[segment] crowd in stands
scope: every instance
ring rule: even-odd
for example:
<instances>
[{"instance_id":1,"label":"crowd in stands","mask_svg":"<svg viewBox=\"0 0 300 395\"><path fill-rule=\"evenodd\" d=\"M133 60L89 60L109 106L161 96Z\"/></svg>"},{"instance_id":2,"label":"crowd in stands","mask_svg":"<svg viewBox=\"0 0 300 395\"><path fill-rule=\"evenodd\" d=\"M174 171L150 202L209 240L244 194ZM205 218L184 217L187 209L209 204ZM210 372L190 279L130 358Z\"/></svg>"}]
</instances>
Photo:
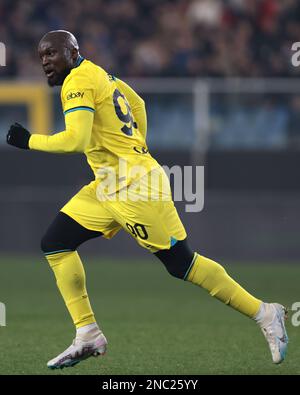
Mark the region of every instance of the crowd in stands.
<instances>
[{"instance_id":1,"label":"crowd in stands","mask_svg":"<svg viewBox=\"0 0 300 395\"><path fill-rule=\"evenodd\" d=\"M124 77L150 76L229 77L273 77L298 76L300 68L293 67L291 63L291 44L300 40L300 2L296 0L93 0L30 0L0 0L0 39L7 47L7 67L0 68L0 78L10 78L29 79L40 78L42 74L37 53L37 45L41 37L49 30L64 29L73 32L78 39L82 55L92 60L114 74Z\"/></svg>"}]
</instances>

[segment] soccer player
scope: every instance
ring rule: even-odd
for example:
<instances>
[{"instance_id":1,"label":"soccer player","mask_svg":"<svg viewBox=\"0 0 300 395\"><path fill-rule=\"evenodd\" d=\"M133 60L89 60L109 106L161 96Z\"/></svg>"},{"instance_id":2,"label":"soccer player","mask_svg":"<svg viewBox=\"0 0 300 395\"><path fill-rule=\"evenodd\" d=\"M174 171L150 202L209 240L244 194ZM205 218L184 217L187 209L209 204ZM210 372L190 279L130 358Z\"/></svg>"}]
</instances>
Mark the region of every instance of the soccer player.
<instances>
[{"instance_id":1,"label":"soccer player","mask_svg":"<svg viewBox=\"0 0 300 395\"><path fill-rule=\"evenodd\" d=\"M283 361L287 349L288 339L285 327L286 309L278 303L265 303L250 294L229 276L221 265L193 251L188 244L186 233L173 202L167 177L162 168L149 153L146 143L147 122L144 100L124 82L106 73L103 69L80 55L77 40L70 32L60 30L48 32L41 40L38 47L39 57L50 86L62 85L61 94L62 105L65 118L65 130L53 135L32 134L19 124L11 125L7 135L7 143L18 148L57 153L84 153L95 175L95 180L81 189L60 211L42 239L41 247L54 273L59 289L76 328L76 335L72 345L56 357L48 362L47 367L54 369L72 366L91 356L103 355L106 351L107 341L96 321L86 289L84 268L76 249L85 241L100 236L111 238L122 228L133 236L138 243L149 250L161 261L172 276L195 284L205 289L213 296L243 314L255 320L261 328L270 348L273 362L277 364ZM149 183L149 175L155 179L160 181Z\"/></svg>"}]
</instances>

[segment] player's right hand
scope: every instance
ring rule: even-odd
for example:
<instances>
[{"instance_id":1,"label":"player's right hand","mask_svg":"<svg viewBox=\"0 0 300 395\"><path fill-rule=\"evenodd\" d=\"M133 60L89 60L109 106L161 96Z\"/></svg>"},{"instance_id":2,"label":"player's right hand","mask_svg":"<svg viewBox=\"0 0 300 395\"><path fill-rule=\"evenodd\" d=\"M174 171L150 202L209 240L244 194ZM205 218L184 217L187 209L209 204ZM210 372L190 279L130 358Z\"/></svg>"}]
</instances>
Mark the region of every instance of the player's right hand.
<instances>
[{"instance_id":1,"label":"player's right hand","mask_svg":"<svg viewBox=\"0 0 300 395\"><path fill-rule=\"evenodd\" d=\"M29 140L31 135L27 129L26 129L21 125L17 123L13 123L15 124L11 125L6 137L7 143L10 145L23 149L29 149Z\"/></svg>"}]
</instances>

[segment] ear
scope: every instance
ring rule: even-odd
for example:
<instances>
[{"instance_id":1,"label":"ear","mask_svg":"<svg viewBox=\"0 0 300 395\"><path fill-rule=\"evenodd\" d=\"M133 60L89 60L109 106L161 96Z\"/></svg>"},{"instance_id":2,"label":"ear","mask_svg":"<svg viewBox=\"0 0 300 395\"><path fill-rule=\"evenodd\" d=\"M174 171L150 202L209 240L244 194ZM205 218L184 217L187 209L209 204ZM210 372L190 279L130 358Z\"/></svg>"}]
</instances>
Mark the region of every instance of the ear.
<instances>
[{"instance_id":1,"label":"ear","mask_svg":"<svg viewBox=\"0 0 300 395\"><path fill-rule=\"evenodd\" d=\"M74 48L72 48L71 52L71 56L74 63L75 63L78 57L79 53L78 49Z\"/></svg>"}]
</instances>

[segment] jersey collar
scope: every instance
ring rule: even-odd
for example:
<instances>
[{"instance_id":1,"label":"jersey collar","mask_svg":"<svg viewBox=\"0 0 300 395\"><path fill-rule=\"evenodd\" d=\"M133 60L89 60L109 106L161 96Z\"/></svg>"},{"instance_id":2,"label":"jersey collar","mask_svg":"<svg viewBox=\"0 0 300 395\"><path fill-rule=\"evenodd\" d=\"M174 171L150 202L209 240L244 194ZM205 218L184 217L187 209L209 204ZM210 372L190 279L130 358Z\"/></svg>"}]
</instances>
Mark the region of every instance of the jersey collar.
<instances>
[{"instance_id":1,"label":"jersey collar","mask_svg":"<svg viewBox=\"0 0 300 395\"><path fill-rule=\"evenodd\" d=\"M77 59L73 68L76 68L77 67L83 62L84 58L84 56L83 58L80 54Z\"/></svg>"}]
</instances>

